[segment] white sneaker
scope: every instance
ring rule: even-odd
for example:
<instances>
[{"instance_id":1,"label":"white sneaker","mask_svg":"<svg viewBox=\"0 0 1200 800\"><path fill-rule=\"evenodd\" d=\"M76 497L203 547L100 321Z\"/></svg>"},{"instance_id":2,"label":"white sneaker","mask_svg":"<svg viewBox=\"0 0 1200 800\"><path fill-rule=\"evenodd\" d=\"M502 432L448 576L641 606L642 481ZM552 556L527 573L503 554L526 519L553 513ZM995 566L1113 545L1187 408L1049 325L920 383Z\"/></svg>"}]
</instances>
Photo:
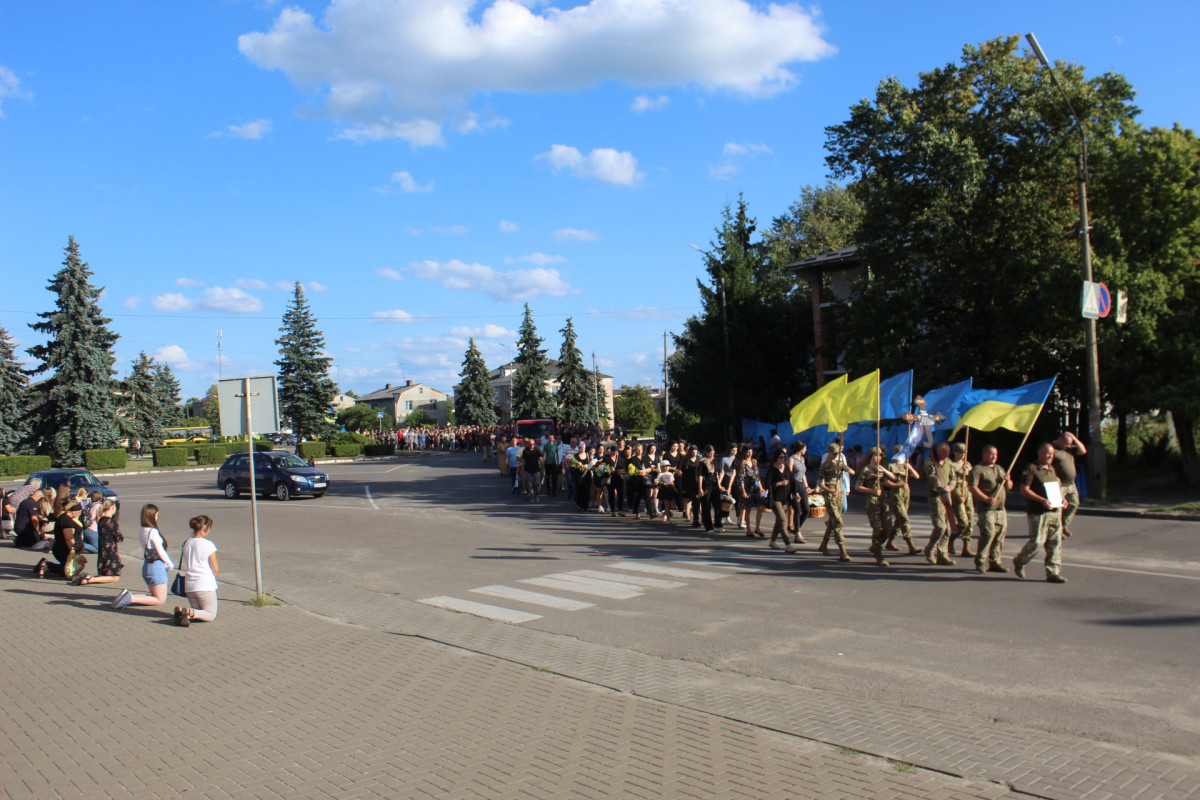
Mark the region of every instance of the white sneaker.
<instances>
[{"instance_id":1,"label":"white sneaker","mask_svg":"<svg viewBox=\"0 0 1200 800\"><path fill-rule=\"evenodd\" d=\"M131 592L127 589L123 589L114 599L111 604L114 609L122 609L130 605L132 598Z\"/></svg>"}]
</instances>

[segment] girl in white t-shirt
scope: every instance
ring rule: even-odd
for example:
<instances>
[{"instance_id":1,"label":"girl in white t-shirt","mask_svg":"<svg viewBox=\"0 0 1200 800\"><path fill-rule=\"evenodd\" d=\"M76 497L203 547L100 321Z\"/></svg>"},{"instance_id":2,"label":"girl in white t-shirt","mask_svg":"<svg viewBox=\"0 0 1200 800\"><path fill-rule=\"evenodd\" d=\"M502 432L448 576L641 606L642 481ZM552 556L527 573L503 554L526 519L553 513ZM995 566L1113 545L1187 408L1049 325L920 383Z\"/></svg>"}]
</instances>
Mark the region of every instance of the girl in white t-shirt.
<instances>
[{"instance_id":1,"label":"girl in white t-shirt","mask_svg":"<svg viewBox=\"0 0 1200 800\"><path fill-rule=\"evenodd\" d=\"M181 546L180 570L185 576L185 591L191 608L176 607L174 611L175 625L188 627L192 620L203 621L214 621L217 614L218 607L216 578L219 574L216 545L208 538L214 521L207 515L200 515L188 521L194 535Z\"/></svg>"}]
</instances>

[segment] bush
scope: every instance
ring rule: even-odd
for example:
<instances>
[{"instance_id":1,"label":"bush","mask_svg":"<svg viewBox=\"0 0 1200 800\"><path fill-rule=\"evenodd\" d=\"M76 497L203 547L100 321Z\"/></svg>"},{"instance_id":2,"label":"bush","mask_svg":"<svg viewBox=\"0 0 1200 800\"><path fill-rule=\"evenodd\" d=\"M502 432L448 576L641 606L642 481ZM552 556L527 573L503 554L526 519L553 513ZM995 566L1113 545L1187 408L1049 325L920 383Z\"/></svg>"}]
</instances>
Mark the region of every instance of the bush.
<instances>
[{"instance_id":1,"label":"bush","mask_svg":"<svg viewBox=\"0 0 1200 800\"><path fill-rule=\"evenodd\" d=\"M332 445L343 444L357 444L365 446L375 444L376 440L364 435L348 431L338 433L333 435L326 440L328 444Z\"/></svg>"},{"instance_id":2,"label":"bush","mask_svg":"<svg viewBox=\"0 0 1200 800\"><path fill-rule=\"evenodd\" d=\"M324 442L317 441L313 442L306 442L298 444L296 450L297 455L304 459L324 457L326 453L326 446Z\"/></svg>"},{"instance_id":3,"label":"bush","mask_svg":"<svg viewBox=\"0 0 1200 800\"><path fill-rule=\"evenodd\" d=\"M101 449L97 450L84 450L84 466L90 470L123 469L127 463L126 453L125 449Z\"/></svg>"},{"instance_id":4,"label":"bush","mask_svg":"<svg viewBox=\"0 0 1200 800\"><path fill-rule=\"evenodd\" d=\"M153 463L155 467L179 467L187 465L188 449L183 447L160 447L153 450Z\"/></svg>"},{"instance_id":5,"label":"bush","mask_svg":"<svg viewBox=\"0 0 1200 800\"><path fill-rule=\"evenodd\" d=\"M27 475L38 471L50 469L52 465L50 456L36 456L21 455L17 456L0 456L0 476L18 476Z\"/></svg>"},{"instance_id":6,"label":"bush","mask_svg":"<svg viewBox=\"0 0 1200 800\"><path fill-rule=\"evenodd\" d=\"M395 454L395 445L391 444L382 444L377 443L365 445L363 449L363 454L367 456L390 456Z\"/></svg>"},{"instance_id":7,"label":"bush","mask_svg":"<svg viewBox=\"0 0 1200 800\"><path fill-rule=\"evenodd\" d=\"M335 444L332 448L332 452L335 457L342 458L351 458L360 456L363 451L363 445L355 444Z\"/></svg>"},{"instance_id":8,"label":"bush","mask_svg":"<svg viewBox=\"0 0 1200 800\"><path fill-rule=\"evenodd\" d=\"M205 448L198 448L197 453L197 465L219 465L223 463L225 459L229 454L225 446L216 446Z\"/></svg>"}]
</instances>

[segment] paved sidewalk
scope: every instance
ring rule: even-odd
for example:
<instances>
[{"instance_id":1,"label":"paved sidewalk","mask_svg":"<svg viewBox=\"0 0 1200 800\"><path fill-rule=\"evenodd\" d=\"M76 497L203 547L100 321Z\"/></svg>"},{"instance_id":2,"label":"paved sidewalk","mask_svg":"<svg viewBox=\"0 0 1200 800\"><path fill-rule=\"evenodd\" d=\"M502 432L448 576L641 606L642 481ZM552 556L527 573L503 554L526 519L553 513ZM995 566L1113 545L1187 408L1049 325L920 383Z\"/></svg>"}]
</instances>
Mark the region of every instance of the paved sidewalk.
<instances>
[{"instance_id":1,"label":"paved sidewalk","mask_svg":"<svg viewBox=\"0 0 1200 800\"><path fill-rule=\"evenodd\" d=\"M34 555L4 547L0 549L0 667L8 678L0 692L0 798L119 796L211 798L247 797L722 798L1001 798L1021 796L1000 782L963 779L790 735L719 712L614 689L477 652L515 629L499 623L470 624L482 637L467 647L385 632L329 620L292 607L257 609L244 605L249 591L223 585L219 621L179 630L160 609L113 611L107 605L117 586L71 587L58 580L34 580L27 575ZM128 556L124 585L137 590L138 561ZM569 659L572 644L556 636L554 651ZM778 700L764 695L755 713L771 713ZM443 621L449 612L416 609ZM388 607L380 605L380 621L391 619Z\"/></svg>"}]
</instances>

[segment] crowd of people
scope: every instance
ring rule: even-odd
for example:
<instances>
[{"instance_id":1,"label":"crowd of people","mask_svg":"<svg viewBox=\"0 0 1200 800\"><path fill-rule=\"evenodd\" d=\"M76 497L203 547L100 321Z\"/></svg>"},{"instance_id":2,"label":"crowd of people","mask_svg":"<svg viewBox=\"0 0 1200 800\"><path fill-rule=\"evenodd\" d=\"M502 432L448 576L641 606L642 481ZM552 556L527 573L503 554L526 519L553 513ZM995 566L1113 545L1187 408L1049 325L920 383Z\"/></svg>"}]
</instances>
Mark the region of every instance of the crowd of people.
<instances>
[{"instance_id":1,"label":"crowd of people","mask_svg":"<svg viewBox=\"0 0 1200 800\"><path fill-rule=\"evenodd\" d=\"M920 449L909 459L898 444L889 455L880 447L844 452L839 436L820 459L815 483L809 484L810 463L805 442L797 441L788 448L780 441L734 444L719 456L714 447L675 442L662 446L593 431L570 430L532 440L500 431L492 442L500 473L528 503L541 503L542 494L574 501L579 512L683 522L709 533L724 533L729 525L751 539L767 538L762 523L765 512L773 516L768 546L794 554L796 544L805 543L804 524L811 518L825 518L819 553L852 562L842 527L849 492L862 494L872 534L869 552L878 566L890 567L885 552L901 552L896 540L904 542L908 555L922 555L931 566L955 566L954 554L973 559L976 573L1009 572L1002 559L1007 527L1006 498L1015 481L999 463L999 452L992 444L983 448L980 464L969 464L965 443L937 444L927 457ZM1061 583L1061 545L1079 506L1074 457L1085 455L1087 449L1075 435L1066 432L1054 442L1039 446L1036 459L1019 474L1019 492L1026 502L1029 541L1012 562L1017 578L1043 549L1047 582ZM913 541L910 519L911 484L914 479L926 482L932 533L923 549ZM484 446L483 459L490 462L492 449Z\"/></svg>"},{"instance_id":2,"label":"crowd of people","mask_svg":"<svg viewBox=\"0 0 1200 800\"><path fill-rule=\"evenodd\" d=\"M72 494L69 485L54 487L42 486L40 479L32 478L23 486L11 492L0 491L4 538L13 535L15 547L50 553L40 559L31 572L37 578L63 577L76 587L119 582L124 565L118 547L125 540L118 521L118 502L81 489ZM187 628L192 621L214 621L217 614L217 578L219 570L215 544L208 538L214 522L205 514L190 519L191 536L182 544L178 569L179 589L190 605L174 607L174 624ZM143 558L142 576L149 591L140 595L123 588L110 603L115 610L133 605L156 607L166 605L171 571L177 568L168 553L168 542L159 529L159 508L147 503L141 510L138 538ZM87 571L89 553L97 556L94 572Z\"/></svg>"}]
</instances>

